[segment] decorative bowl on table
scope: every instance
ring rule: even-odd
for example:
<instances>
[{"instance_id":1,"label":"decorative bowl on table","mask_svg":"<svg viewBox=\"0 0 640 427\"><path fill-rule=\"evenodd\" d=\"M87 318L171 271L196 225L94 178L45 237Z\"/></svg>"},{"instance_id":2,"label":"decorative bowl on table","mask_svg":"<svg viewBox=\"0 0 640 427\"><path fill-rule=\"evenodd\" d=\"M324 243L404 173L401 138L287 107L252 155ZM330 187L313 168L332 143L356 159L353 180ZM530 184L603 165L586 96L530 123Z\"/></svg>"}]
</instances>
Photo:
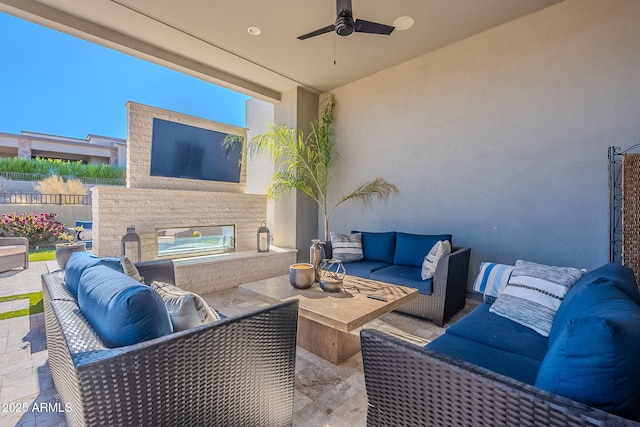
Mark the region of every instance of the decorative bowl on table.
<instances>
[{"instance_id":1,"label":"decorative bowl on table","mask_svg":"<svg viewBox=\"0 0 640 427\"><path fill-rule=\"evenodd\" d=\"M315 277L315 269L313 265L308 263L297 263L290 266L290 270L289 277L290 283L294 288L299 289L308 289L313 285Z\"/></svg>"},{"instance_id":2,"label":"decorative bowl on table","mask_svg":"<svg viewBox=\"0 0 640 427\"><path fill-rule=\"evenodd\" d=\"M319 283L322 290L326 292L340 292L343 287L343 281L346 274L346 271L341 261L336 259L324 259L321 267L320 274L320 281Z\"/></svg>"}]
</instances>

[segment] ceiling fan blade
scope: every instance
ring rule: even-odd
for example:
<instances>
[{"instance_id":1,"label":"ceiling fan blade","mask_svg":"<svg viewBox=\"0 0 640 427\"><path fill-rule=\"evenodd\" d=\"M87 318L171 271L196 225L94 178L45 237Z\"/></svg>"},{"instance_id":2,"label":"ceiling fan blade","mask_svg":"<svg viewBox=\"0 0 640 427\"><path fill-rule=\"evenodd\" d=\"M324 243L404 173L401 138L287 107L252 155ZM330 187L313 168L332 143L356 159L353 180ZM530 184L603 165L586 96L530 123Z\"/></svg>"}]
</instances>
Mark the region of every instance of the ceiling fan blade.
<instances>
[{"instance_id":1,"label":"ceiling fan blade","mask_svg":"<svg viewBox=\"0 0 640 427\"><path fill-rule=\"evenodd\" d=\"M358 19L355 22L355 32L368 33L375 34L390 35L396 27L387 25L369 21Z\"/></svg>"},{"instance_id":2,"label":"ceiling fan blade","mask_svg":"<svg viewBox=\"0 0 640 427\"><path fill-rule=\"evenodd\" d=\"M320 35L332 32L335 30L335 26L336 25L332 24L331 25L321 28L303 35L296 37L300 40L303 40Z\"/></svg>"},{"instance_id":3,"label":"ceiling fan blade","mask_svg":"<svg viewBox=\"0 0 640 427\"><path fill-rule=\"evenodd\" d=\"M352 16L353 15L352 10L352 4L351 0L336 0L336 12L337 16L340 16L341 12L345 12Z\"/></svg>"}]
</instances>

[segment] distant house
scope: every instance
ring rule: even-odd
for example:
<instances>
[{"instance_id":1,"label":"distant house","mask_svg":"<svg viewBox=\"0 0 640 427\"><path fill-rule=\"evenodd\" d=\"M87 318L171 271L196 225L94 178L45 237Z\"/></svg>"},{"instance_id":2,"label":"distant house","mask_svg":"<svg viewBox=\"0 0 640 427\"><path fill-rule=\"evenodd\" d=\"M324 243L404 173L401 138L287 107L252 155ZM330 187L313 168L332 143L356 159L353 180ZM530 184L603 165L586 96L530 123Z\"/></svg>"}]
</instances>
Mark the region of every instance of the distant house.
<instances>
[{"instance_id":1,"label":"distant house","mask_svg":"<svg viewBox=\"0 0 640 427\"><path fill-rule=\"evenodd\" d=\"M125 167L126 163L126 139L116 138L89 134L85 139L76 138L22 131L19 135L0 132L0 157L15 157L31 159L36 157L66 160L97 164L109 164L110 166Z\"/></svg>"}]
</instances>

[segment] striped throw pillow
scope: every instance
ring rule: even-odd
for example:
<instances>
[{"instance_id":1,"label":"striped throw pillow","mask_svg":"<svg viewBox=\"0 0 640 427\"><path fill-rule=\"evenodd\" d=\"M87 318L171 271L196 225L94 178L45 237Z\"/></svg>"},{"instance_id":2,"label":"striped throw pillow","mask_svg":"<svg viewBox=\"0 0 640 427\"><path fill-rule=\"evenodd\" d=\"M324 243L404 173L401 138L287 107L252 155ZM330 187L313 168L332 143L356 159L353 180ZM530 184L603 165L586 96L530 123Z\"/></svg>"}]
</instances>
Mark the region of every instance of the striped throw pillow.
<instances>
[{"instance_id":1,"label":"striped throw pillow","mask_svg":"<svg viewBox=\"0 0 640 427\"><path fill-rule=\"evenodd\" d=\"M482 262L477 276L474 282L473 290L483 294L486 302L493 302L504 290L515 266L486 262Z\"/></svg>"},{"instance_id":2,"label":"striped throw pillow","mask_svg":"<svg viewBox=\"0 0 640 427\"><path fill-rule=\"evenodd\" d=\"M584 275L586 271L574 268L549 266L518 260L507 285L491 307L490 311L536 331L542 335L548 337L555 314L569 289Z\"/></svg>"},{"instance_id":3,"label":"striped throw pillow","mask_svg":"<svg viewBox=\"0 0 640 427\"><path fill-rule=\"evenodd\" d=\"M331 232L330 237L332 248L332 257L343 262L348 262L359 261L364 258L361 237L361 233L341 234Z\"/></svg>"},{"instance_id":4,"label":"striped throw pillow","mask_svg":"<svg viewBox=\"0 0 640 427\"><path fill-rule=\"evenodd\" d=\"M120 259L124 273L133 278L139 282L144 283L143 279L134 263L126 256L122 256Z\"/></svg>"}]
</instances>

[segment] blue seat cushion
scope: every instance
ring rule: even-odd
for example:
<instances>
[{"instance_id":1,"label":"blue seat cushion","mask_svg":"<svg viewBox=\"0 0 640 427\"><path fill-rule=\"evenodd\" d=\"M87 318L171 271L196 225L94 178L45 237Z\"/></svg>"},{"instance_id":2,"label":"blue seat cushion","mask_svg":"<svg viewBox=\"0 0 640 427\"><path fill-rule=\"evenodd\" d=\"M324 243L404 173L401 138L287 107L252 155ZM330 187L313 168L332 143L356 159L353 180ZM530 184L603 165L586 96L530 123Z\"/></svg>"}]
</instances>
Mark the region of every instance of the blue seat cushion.
<instances>
[{"instance_id":1,"label":"blue seat cushion","mask_svg":"<svg viewBox=\"0 0 640 427\"><path fill-rule=\"evenodd\" d=\"M446 333L470 340L511 353L542 361L548 349L548 339L531 329L489 311L490 304L481 304L463 318L447 328Z\"/></svg>"},{"instance_id":2,"label":"blue seat cushion","mask_svg":"<svg viewBox=\"0 0 640 427\"><path fill-rule=\"evenodd\" d=\"M444 240L448 240L450 244L452 237L450 234L433 235L422 235L398 232L396 238L396 245L393 264L414 267L421 267L424 261L424 259L436 242Z\"/></svg>"},{"instance_id":3,"label":"blue seat cushion","mask_svg":"<svg viewBox=\"0 0 640 427\"><path fill-rule=\"evenodd\" d=\"M85 269L95 266L100 265L108 266L116 271L123 272L122 264L120 258L108 257L99 257L90 252L78 252L71 255L65 267L65 283L70 292L77 298L78 296L78 286L82 275Z\"/></svg>"},{"instance_id":4,"label":"blue seat cushion","mask_svg":"<svg viewBox=\"0 0 640 427\"><path fill-rule=\"evenodd\" d=\"M640 315L640 306L630 299L623 290L615 286L590 285L584 288L581 299L586 298L592 302L580 315L569 320L565 327L550 346L547 355L542 363L535 385L542 389L630 419L640 420Z\"/></svg>"},{"instance_id":5,"label":"blue seat cushion","mask_svg":"<svg viewBox=\"0 0 640 427\"><path fill-rule=\"evenodd\" d=\"M390 265L389 263L370 261L360 261L343 263L346 273L350 275L369 279L372 272Z\"/></svg>"},{"instance_id":6,"label":"blue seat cushion","mask_svg":"<svg viewBox=\"0 0 640 427\"><path fill-rule=\"evenodd\" d=\"M373 271L370 277L371 279L389 283L418 289L420 294L431 295L433 291L433 279L422 280L421 275L421 268L410 267L399 265L392 265L387 267Z\"/></svg>"},{"instance_id":7,"label":"blue seat cushion","mask_svg":"<svg viewBox=\"0 0 640 427\"><path fill-rule=\"evenodd\" d=\"M372 232L352 231L352 233L361 233L362 237L362 243L364 256L364 260L389 264L393 264L394 256L396 245L396 232Z\"/></svg>"},{"instance_id":8,"label":"blue seat cushion","mask_svg":"<svg viewBox=\"0 0 640 427\"><path fill-rule=\"evenodd\" d=\"M86 269L82 275L78 290L78 304L82 312L103 342L107 347L120 347L137 343L169 334L173 332L171 321L165 303L157 292L151 288L122 273L116 271L106 266L99 265Z\"/></svg>"},{"instance_id":9,"label":"blue seat cushion","mask_svg":"<svg viewBox=\"0 0 640 427\"><path fill-rule=\"evenodd\" d=\"M583 317L593 306L599 303L600 292L593 292L590 288L594 286L603 287L615 287L619 289L636 303L640 303L640 296L634 275L631 269L617 264L607 264L588 273L579 280L568 292L557 311L553 321L549 337L549 345L552 345L558 337L565 329L569 321L575 318Z\"/></svg>"},{"instance_id":10,"label":"blue seat cushion","mask_svg":"<svg viewBox=\"0 0 640 427\"><path fill-rule=\"evenodd\" d=\"M541 361L512 353L489 346L451 334L444 334L428 344L425 348L486 368L499 374L507 376L528 384L534 384Z\"/></svg>"}]
</instances>

